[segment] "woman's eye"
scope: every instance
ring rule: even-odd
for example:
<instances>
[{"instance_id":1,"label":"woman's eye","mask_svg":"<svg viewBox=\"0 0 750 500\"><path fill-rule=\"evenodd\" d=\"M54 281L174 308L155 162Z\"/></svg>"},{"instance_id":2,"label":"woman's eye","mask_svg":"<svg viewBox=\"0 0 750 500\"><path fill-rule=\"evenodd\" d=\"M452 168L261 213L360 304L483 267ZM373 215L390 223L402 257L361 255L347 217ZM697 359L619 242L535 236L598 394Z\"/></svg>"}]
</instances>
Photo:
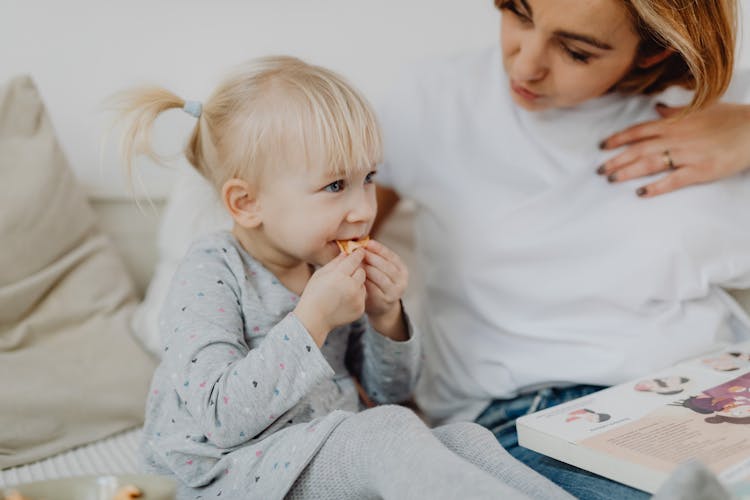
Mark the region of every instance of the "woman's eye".
<instances>
[{"instance_id":1,"label":"woman's eye","mask_svg":"<svg viewBox=\"0 0 750 500\"><path fill-rule=\"evenodd\" d=\"M344 188L344 180L338 180L331 183L324 187L324 190L330 192L334 193L342 191Z\"/></svg>"},{"instance_id":2,"label":"woman's eye","mask_svg":"<svg viewBox=\"0 0 750 500\"><path fill-rule=\"evenodd\" d=\"M500 4L500 10L510 12L521 21L525 23L531 23L532 21L531 17L527 14L521 11L515 1L508 1Z\"/></svg>"},{"instance_id":3,"label":"woman's eye","mask_svg":"<svg viewBox=\"0 0 750 500\"><path fill-rule=\"evenodd\" d=\"M376 172L374 171L369 173L368 173L366 177L365 178L365 184L368 184L373 182L373 178L376 174Z\"/></svg>"},{"instance_id":4,"label":"woman's eye","mask_svg":"<svg viewBox=\"0 0 750 500\"><path fill-rule=\"evenodd\" d=\"M576 62L584 63L585 64L589 62L592 56L591 54L583 52L576 51L564 46L563 47L564 50L569 57Z\"/></svg>"}]
</instances>

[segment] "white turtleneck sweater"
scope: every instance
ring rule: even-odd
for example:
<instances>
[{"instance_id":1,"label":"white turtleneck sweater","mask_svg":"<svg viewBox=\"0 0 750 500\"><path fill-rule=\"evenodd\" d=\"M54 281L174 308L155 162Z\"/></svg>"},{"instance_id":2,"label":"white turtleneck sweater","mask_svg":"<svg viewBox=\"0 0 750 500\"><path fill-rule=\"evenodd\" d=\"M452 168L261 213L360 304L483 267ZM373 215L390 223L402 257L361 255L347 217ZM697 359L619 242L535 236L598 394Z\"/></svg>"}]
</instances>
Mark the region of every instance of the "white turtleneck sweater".
<instances>
[{"instance_id":1,"label":"white turtleneck sweater","mask_svg":"<svg viewBox=\"0 0 750 500\"><path fill-rule=\"evenodd\" d=\"M637 122L655 118L654 98L608 95L573 108L531 113L520 109L511 101L498 47L473 54L417 66L401 80L379 115L384 131L385 159L377 180L417 203L415 225L417 270L424 283L421 318L416 318L425 335L425 366L416 399L433 423L475 418L490 401L549 384L615 384L706 351L748 333L748 317L720 287L750 287L750 177L744 175L650 199L639 199L634 193L645 179L611 185L594 171L612 153L599 151L598 142L612 133Z\"/></svg>"}]
</instances>

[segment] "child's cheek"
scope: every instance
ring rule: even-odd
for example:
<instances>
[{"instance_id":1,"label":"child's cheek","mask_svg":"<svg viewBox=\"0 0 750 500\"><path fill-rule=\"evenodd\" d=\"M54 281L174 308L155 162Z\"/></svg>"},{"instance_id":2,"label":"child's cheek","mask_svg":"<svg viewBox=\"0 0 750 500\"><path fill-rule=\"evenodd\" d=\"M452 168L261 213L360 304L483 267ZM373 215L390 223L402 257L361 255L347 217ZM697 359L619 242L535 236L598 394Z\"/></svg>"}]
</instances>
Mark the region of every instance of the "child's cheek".
<instances>
[{"instance_id":1,"label":"child's cheek","mask_svg":"<svg viewBox=\"0 0 750 500\"><path fill-rule=\"evenodd\" d=\"M327 242L321 251L317 253L316 257L312 263L316 265L321 266L325 265L339 255L340 251L339 247L337 246L335 242Z\"/></svg>"}]
</instances>

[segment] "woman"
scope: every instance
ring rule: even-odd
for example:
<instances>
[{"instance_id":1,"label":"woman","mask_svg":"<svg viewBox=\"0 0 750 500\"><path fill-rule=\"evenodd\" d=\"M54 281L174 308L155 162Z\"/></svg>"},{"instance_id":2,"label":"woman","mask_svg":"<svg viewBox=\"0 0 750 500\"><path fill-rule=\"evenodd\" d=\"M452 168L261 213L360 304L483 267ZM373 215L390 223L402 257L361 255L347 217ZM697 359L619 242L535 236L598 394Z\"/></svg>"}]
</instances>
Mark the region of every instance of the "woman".
<instances>
[{"instance_id":1,"label":"woman","mask_svg":"<svg viewBox=\"0 0 750 500\"><path fill-rule=\"evenodd\" d=\"M393 190L380 189L380 214L387 215L401 195L414 200L417 268L424 280L424 311L420 323L426 333L426 365L416 401L434 423L473 418L491 429L511 453L579 497L636 498L642 494L518 447L513 421L520 415L593 392L712 348L718 341L748 334L747 318L719 286L750 286L750 241L735 213L750 208L750 186L747 181L724 181L644 202L640 197L652 197L680 186L714 178L749 166L750 151L742 139L750 133L746 106L711 105L727 88L732 77L736 1L687 2L681 0L512 0L495 2L502 13L501 48L417 67L400 82L381 113L386 152L377 181ZM657 119L655 94L674 85L694 89L684 121L652 123L629 129L633 124ZM638 175L677 170L644 186ZM608 150L636 139L642 141L614 157ZM719 129L712 128L718 117L733 118ZM593 172L605 173L615 186L607 186ZM702 132L708 137L700 142L690 142Z\"/></svg>"}]
</instances>

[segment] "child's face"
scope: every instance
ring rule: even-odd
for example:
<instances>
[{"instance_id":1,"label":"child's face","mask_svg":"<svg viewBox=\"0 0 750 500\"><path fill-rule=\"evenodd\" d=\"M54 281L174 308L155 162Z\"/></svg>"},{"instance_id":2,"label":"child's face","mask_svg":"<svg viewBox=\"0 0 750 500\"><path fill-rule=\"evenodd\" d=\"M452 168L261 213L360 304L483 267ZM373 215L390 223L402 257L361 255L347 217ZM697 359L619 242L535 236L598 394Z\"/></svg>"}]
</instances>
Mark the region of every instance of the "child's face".
<instances>
[{"instance_id":1,"label":"child's face","mask_svg":"<svg viewBox=\"0 0 750 500\"><path fill-rule=\"evenodd\" d=\"M502 5L501 40L504 67L509 78L509 89L514 100L520 107L532 111L573 106L604 94L628 73L634 64L639 40L621 0L509 0Z\"/></svg>"},{"instance_id":2,"label":"child's face","mask_svg":"<svg viewBox=\"0 0 750 500\"><path fill-rule=\"evenodd\" d=\"M263 187L259 195L263 216L263 229L270 245L287 259L302 261L317 265L323 265L335 257L340 251L335 240L357 239L369 234L376 212L376 194L373 182L374 170L357 169L348 174L330 174L323 169L301 168L278 174L269 174L263 182Z\"/></svg>"}]
</instances>

